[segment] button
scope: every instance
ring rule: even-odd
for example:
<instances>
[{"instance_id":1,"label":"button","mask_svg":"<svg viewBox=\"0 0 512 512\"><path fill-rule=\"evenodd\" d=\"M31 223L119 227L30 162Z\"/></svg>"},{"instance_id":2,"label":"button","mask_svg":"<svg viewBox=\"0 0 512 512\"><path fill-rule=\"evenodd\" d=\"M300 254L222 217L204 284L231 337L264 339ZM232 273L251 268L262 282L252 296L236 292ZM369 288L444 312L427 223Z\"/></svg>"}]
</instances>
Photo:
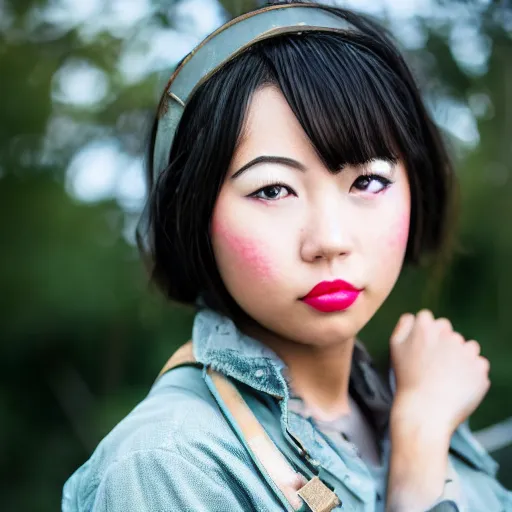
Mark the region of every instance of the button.
<instances>
[{"instance_id":1,"label":"button","mask_svg":"<svg viewBox=\"0 0 512 512\"><path fill-rule=\"evenodd\" d=\"M260 369L257 369L255 373L255 377L259 378L263 377L265 373L264 370Z\"/></svg>"}]
</instances>

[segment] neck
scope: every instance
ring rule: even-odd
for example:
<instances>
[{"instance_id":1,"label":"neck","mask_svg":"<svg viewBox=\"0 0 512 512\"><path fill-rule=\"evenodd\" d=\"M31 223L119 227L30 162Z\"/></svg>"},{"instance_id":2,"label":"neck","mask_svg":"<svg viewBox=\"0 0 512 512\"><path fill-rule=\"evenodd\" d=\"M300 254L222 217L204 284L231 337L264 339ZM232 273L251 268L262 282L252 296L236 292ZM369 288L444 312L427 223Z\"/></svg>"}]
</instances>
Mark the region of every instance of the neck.
<instances>
[{"instance_id":1,"label":"neck","mask_svg":"<svg viewBox=\"0 0 512 512\"><path fill-rule=\"evenodd\" d=\"M272 349L285 362L293 391L304 401L308 413L316 419L328 421L350 413L349 398L349 382L352 357L355 339L344 340L337 344L324 347L304 344L285 339L259 327L252 327L243 330L249 335L260 340Z\"/></svg>"}]
</instances>

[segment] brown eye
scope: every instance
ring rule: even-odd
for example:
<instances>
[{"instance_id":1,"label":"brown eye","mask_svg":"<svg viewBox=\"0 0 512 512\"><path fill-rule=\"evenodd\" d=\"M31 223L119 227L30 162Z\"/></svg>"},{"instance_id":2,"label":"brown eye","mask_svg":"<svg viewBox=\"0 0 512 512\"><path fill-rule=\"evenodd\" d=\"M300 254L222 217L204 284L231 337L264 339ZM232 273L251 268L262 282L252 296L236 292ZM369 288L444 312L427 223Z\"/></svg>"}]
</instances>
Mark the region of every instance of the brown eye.
<instances>
[{"instance_id":1,"label":"brown eye","mask_svg":"<svg viewBox=\"0 0 512 512\"><path fill-rule=\"evenodd\" d=\"M274 185L270 185L262 188L250 195L250 197L253 197L271 201L274 201L286 197L292 193L291 189L284 185L276 184Z\"/></svg>"},{"instance_id":2,"label":"brown eye","mask_svg":"<svg viewBox=\"0 0 512 512\"><path fill-rule=\"evenodd\" d=\"M352 187L360 191L372 193L376 194L382 191L388 187L392 182L388 179L382 176L373 174L374 175L363 175L358 177L355 181Z\"/></svg>"},{"instance_id":3,"label":"brown eye","mask_svg":"<svg viewBox=\"0 0 512 512\"><path fill-rule=\"evenodd\" d=\"M276 186L272 186L267 188L263 191L267 199L275 199L280 196L281 188L283 187Z\"/></svg>"}]
</instances>

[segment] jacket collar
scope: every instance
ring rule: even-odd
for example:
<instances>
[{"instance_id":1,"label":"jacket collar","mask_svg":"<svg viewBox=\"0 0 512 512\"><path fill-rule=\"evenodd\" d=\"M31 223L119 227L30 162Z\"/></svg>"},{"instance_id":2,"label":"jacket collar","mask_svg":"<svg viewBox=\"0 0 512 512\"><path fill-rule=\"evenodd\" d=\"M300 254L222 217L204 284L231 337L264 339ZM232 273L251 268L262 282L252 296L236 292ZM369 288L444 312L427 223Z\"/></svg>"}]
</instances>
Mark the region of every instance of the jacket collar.
<instances>
[{"instance_id":1,"label":"jacket collar","mask_svg":"<svg viewBox=\"0 0 512 512\"><path fill-rule=\"evenodd\" d=\"M197 361L241 382L255 389L280 398L288 398L288 386L282 372L285 366L282 360L267 346L255 339L246 335L239 331L232 320L209 309L203 309L197 313L194 322L192 336L193 341L194 355Z\"/></svg>"},{"instance_id":2,"label":"jacket collar","mask_svg":"<svg viewBox=\"0 0 512 512\"><path fill-rule=\"evenodd\" d=\"M286 366L276 353L259 341L242 333L230 319L209 309L202 309L196 316L193 328L193 336L194 354L197 361L241 382L257 390L282 398L289 399L290 387L286 377ZM361 343L357 342L354 350L351 373L351 387L369 407L386 419L391 405L391 394L374 368L370 356Z\"/></svg>"}]
</instances>

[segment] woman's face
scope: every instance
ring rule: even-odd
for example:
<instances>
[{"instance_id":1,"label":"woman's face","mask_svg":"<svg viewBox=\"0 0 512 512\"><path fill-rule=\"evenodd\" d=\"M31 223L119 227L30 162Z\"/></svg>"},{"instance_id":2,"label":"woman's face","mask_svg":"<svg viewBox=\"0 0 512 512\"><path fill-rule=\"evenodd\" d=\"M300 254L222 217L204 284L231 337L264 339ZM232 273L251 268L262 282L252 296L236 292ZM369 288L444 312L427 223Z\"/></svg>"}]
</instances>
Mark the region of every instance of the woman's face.
<instances>
[{"instance_id":1,"label":"woman's face","mask_svg":"<svg viewBox=\"0 0 512 512\"><path fill-rule=\"evenodd\" d=\"M244 134L234 156L214 208L211 230L213 248L220 274L228 291L243 310L263 327L286 339L306 344L327 345L354 337L376 312L391 291L400 273L408 239L410 216L410 191L406 172L402 164L377 159L363 166L346 166L337 175L328 172L280 91L272 87L264 87L256 92L250 104ZM263 157L272 157L273 161L265 161Z\"/></svg>"}]
</instances>

